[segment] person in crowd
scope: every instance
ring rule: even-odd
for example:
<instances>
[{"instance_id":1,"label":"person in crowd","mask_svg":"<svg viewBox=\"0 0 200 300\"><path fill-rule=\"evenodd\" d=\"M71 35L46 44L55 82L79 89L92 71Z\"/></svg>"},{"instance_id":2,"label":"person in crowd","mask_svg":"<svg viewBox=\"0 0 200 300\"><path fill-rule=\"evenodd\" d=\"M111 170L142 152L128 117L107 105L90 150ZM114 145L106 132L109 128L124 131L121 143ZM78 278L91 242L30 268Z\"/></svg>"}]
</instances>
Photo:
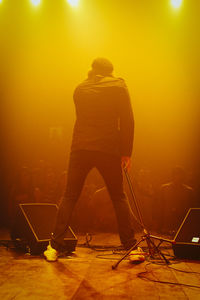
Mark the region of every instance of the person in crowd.
<instances>
[{"instance_id":1,"label":"person in crowd","mask_svg":"<svg viewBox=\"0 0 200 300\"><path fill-rule=\"evenodd\" d=\"M195 201L194 192L193 188L185 184L185 172L182 166L175 166L172 171L172 181L168 183L161 185L158 197L159 212L158 217L159 223L158 221L159 226L158 230L162 233L165 233L173 236L178 229L186 214L188 209L195 206Z\"/></svg>"}]
</instances>

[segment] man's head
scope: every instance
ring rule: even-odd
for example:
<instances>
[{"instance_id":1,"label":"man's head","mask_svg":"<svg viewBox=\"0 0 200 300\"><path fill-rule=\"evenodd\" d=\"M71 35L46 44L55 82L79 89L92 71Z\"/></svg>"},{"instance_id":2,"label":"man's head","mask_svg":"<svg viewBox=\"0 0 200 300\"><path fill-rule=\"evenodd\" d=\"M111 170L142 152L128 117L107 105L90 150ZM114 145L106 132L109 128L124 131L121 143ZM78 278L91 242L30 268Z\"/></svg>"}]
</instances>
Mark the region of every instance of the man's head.
<instances>
[{"instance_id":1,"label":"man's head","mask_svg":"<svg viewBox=\"0 0 200 300\"><path fill-rule=\"evenodd\" d=\"M97 75L108 76L112 74L113 70L113 66L111 62L108 59L104 58L100 58L102 57L98 58L97 58L93 61L92 66L92 70L95 75Z\"/></svg>"}]
</instances>

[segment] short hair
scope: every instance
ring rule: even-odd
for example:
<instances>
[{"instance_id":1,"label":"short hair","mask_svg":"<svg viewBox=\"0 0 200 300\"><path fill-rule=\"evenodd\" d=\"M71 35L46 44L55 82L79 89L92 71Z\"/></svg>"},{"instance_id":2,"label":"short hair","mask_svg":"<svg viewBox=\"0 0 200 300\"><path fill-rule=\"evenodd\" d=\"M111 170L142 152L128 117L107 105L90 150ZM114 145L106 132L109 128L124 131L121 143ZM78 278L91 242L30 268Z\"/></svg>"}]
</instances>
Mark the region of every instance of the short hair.
<instances>
[{"instance_id":1,"label":"short hair","mask_svg":"<svg viewBox=\"0 0 200 300\"><path fill-rule=\"evenodd\" d=\"M95 73L99 75L104 75L104 76L112 74L113 70L113 65L109 60L105 58L99 57L100 58L96 58L92 63L92 68L94 72Z\"/></svg>"}]
</instances>

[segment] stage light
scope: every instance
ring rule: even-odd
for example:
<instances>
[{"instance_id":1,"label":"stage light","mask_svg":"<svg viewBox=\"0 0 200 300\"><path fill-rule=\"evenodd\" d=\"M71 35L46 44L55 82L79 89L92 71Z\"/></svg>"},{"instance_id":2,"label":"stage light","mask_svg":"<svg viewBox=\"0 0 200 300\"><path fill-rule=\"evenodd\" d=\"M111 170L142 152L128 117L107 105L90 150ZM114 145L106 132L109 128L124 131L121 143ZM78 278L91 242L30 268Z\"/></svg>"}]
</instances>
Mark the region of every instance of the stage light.
<instances>
[{"instance_id":1,"label":"stage light","mask_svg":"<svg viewBox=\"0 0 200 300\"><path fill-rule=\"evenodd\" d=\"M40 0L31 0L32 4L35 6L39 5L40 4Z\"/></svg>"},{"instance_id":2,"label":"stage light","mask_svg":"<svg viewBox=\"0 0 200 300\"><path fill-rule=\"evenodd\" d=\"M79 2L79 0L67 0L70 5L76 7L74 6L78 6Z\"/></svg>"},{"instance_id":3,"label":"stage light","mask_svg":"<svg viewBox=\"0 0 200 300\"><path fill-rule=\"evenodd\" d=\"M179 8L181 6L182 2L182 0L171 0L171 5L175 8Z\"/></svg>"}]
</instances>

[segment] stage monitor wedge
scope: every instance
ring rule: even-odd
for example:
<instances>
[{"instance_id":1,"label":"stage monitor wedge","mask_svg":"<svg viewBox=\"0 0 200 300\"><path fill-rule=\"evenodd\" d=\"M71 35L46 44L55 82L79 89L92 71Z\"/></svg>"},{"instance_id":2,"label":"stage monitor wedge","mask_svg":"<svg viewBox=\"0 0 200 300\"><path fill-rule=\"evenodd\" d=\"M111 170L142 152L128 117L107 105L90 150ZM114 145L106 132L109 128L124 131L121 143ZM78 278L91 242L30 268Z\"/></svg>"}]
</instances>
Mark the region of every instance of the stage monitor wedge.
<instances>
[{"instance_id":1,"label":"stage monitor wedge","mask_svg":"<svg viewBox=\"0 0 200 300\"><path fill-rule=\"evenodd\" d=\"M18 204L17 213L11 233L11 238L15 243L16 247L25 248L29 250L31 254L35 255L43 253L49 243L54 226L55 222L56 215L58 208L56 204L48 203L26 203L22 204ZM77 243L77 239L75 235L69 226L64 239L64 246L62 250L69 253L74 251Z\"/></svg>"},{"instance_id":2,"label":"stage monitor wedge","mask_svg":"<svg viewBox=\"0 0 200 300\"><path fill-rule=\"evenodd\" d=\"M176 243L173 245L174 255L180 258L193 259L200 259L200 208L190 208L187 213L185 217L176 234L174 239Z\"/></svg>"}]
</instances>

